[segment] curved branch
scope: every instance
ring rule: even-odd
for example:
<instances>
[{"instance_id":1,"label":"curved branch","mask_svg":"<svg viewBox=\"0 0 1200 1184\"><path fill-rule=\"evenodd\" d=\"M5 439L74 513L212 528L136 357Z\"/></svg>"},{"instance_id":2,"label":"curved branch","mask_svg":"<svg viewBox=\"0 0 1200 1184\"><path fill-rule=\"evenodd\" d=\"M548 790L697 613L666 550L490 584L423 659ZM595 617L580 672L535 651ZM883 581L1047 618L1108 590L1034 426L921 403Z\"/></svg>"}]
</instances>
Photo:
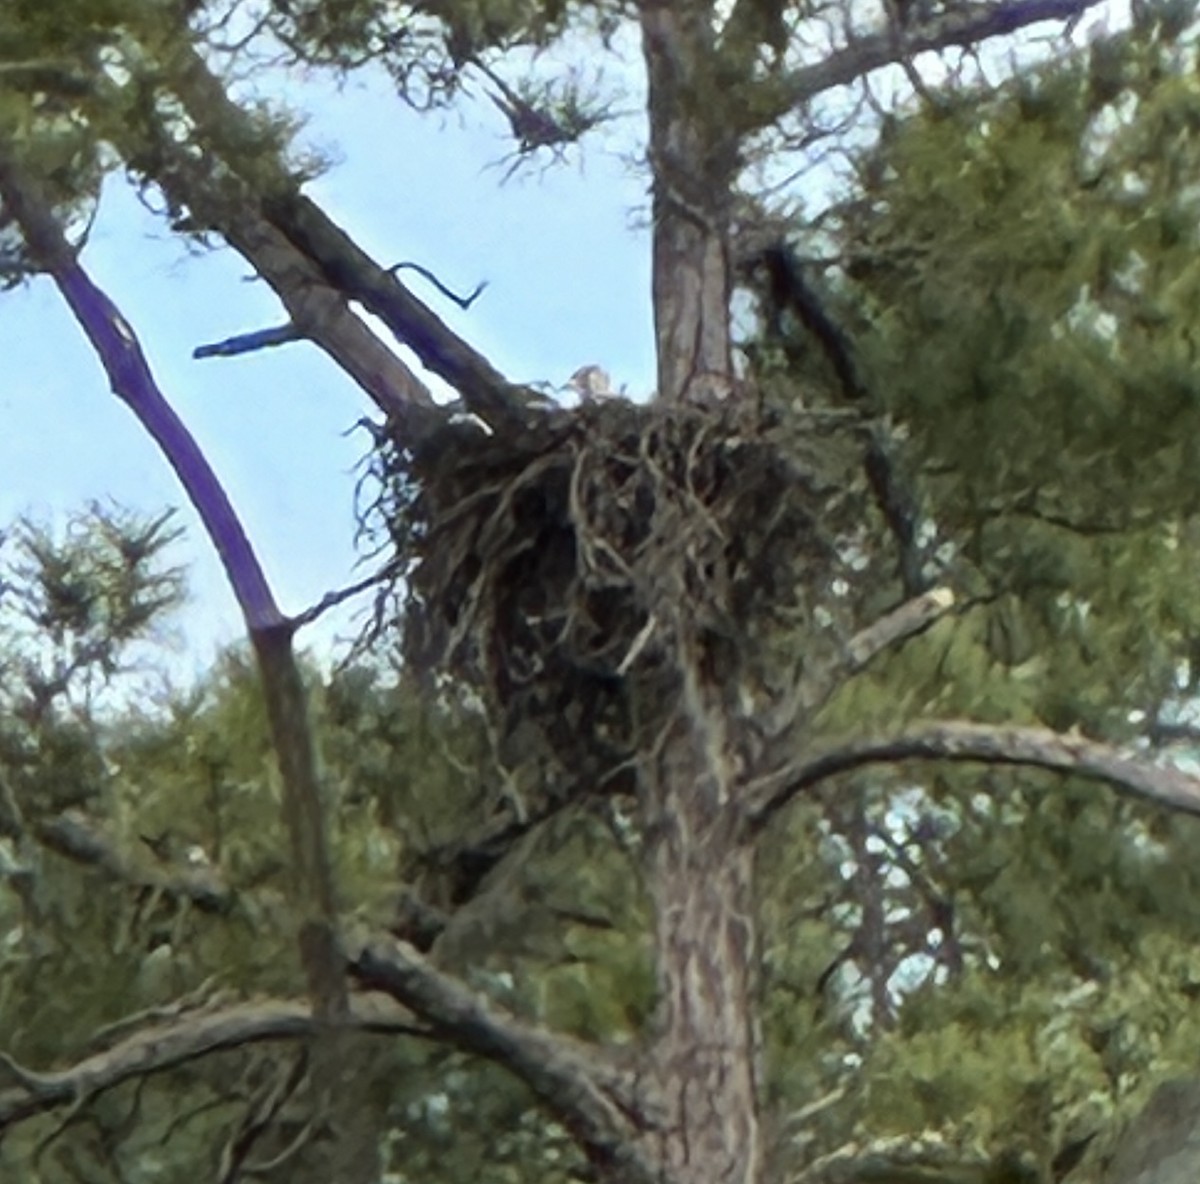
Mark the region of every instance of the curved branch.
<instances>
[{"instance_id":1,"label":"curved branch","mask_svg":"<svg viewBox=\"0 0 1200 1184\"><path fill-rule=\"evenodd\" d=\"M17 221L33 255L49 272L95 351L118 398L124 401L155 441L175 471L215 547L248 626L253 630L279 627L286 621L274 600L258 559L222 486L193 437L160 391L133 331L106 294L95 285L79 263L41 194L12 158L6 145L0 145L0 199Z\"/></svg>"},{"instance_id":2,"label":"curved branch","mask_svg":"<svg viewBox=\"0 0 1200 1184\"><path fill-rule=\"evenodd\" d=\"M158 386L132 328L105 293L88 276L66 240L37 184L20 169L7 144L0 143L0 198L21 229L32 254L53 279L95 351L118 398L124 402L155 441L177 475L219 555L246 623L259 667L275 753L283 784L284 818L292 845L292 868L301 903L301 954L317 1013L327 1018L343 1014L347 1005L345 982L336 947L337 910L322 798L307 713L307 698L292 646L294 626L278 609L257 557L237 515L211 465Z\"/></svg>"},{"instance_id":3,"label":"curved branch","mask_svg":"<svg viewBox=\"0 0 1200 1184\"><path fill-rule=\"evenodd\" d=\"M661 1178L636 1148L638 1126L644 1121L646 1100L638 1094L629 1076L602 1058L599 1051L520 1021L431 965L408 943L387 939L365 945L350 962L350 974L364 986L387 993L430 1025L433 1035L505 1067L526 1084L543 1105L571 1131L594 1164L614 1178L633 1184L651 1184Z\"/></svg>"},{"instance_id":4,"label":"curved branch","mask_svg":"<svg viewBox=\"0 0 1200 1184\"><path fill-rule=\"evenodd\" d=\"M825 92L853 82L878 69L924 52L970 46L1044 22L1067 22L1076 20L1103 0L1002 0L998 3L979 3L956 7L954 11L907 26L904 37L898 39L891 28L853 40L850 44L829 54L820 61L795 70L781 83L781 101L760 111L756 123L764 127L788 110L798 107Z\"/></svg>"},{"instance_id":5,"label":"curved branch","mask_svg":"<svg viewBox=\"0 0 1200 1184\"><path fill-rule=\"evenodd\" d=\"M856 740L791 765L752 786L746 813L751 832L760 831L778 811L805 790L829 778L873 764L918 760L1028 766L1103 781L1118 790L1172 810L1200 815L1200 778L1123 754L1115 747L1079 736L1036 727L997 726L961 721L948 721L915 725L897 736Z\"/></svg>"},{"instance_id":6,"label":"curved branch","mask_svg":"<svg viewBox=\"0 0 1200 1184\"><path fill-rule=\"evenodd\" d=\"M22 1067L5 1054L0 1054L0 1078L6 1077L16 1084L0 1089L0 1130L60 1106L71 1105L124 1082L169 1069L214 1053L265 1041L310 1039L319 1033L321 1024L306 1001L267 1000L190 1013L170 1022L148 1025L105 1049L60 1070L38 1072ZM405 1034L427 1037L428 1032L396 1009L381 1010L376 1001L356 1000L344 1025L352 1030L385 1034Z\"/></svg>"}]
</instances>

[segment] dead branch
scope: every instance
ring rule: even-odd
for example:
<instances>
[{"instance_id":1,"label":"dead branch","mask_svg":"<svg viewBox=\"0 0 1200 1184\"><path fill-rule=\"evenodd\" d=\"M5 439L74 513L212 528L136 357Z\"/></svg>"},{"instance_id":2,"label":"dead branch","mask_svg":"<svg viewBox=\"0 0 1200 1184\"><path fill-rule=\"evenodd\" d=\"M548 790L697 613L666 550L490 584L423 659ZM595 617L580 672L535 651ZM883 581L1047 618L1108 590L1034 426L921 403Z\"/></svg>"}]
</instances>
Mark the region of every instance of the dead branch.
<instances>
[{"instance_id":1,"label":"dead branch","mask_svg":"<svg viewBox=\"0 0 1200 1184\"><path fill-rule=\"evenodd\" d=\"M831 777L869 765L914 760L965 762L1032 767L1105 782L1115 789L1171 810L1200 815L1200 779L1175 768L1157 766L1145 760L1126 756L1115 747L1080 736L1037 727L995 726L964 721L944 721L914 725L897 736L854 740L788 766L754 784L747 799L746 817L751 831L760 832L779 811L802 792Z\"/></svg>"},{"instance_id":2,"label":"dead branch","mask_svg":"<svg viewBox=\"0 0 1200 1184\"><path fill-rule=\"evenodd\" d=\"M415 271L430 283L444 296L465 311L469 308L488 286L488 280L479 281L467 295L463 296L456 293L439 279L431 270L413 261L402 261L387 269L392 273L405 269Z\"/></svg>"},{"instance_id":3,"label":"dead branch","mask_svg":"<svg viewBox=\"0 0 1200 1184\"><path fill-rule=\"evenodd\" d=\"M845 674L860 672L874 658L892 646L921 632L951 611L955 605L955 595L950 588L942 586L910 599L855 635L847 645Z\"/></svg>"},{"instance_id":4,"label":"dead branch","mask_svg":"<svg viewBox=\"0 0 1200 1184\"><path fill-rule=\"evenodd\" d=\"M291 623L296 630L313 622L326 612L369 589L378 585L390 578L390 573L385 569L345 587L328 592L315 604L291 618Z\"/></svg>"},{"instance_id":5,"label":"dead branch","mask_svg":"<svg viewBox=\"0 0 1200 1184\"><path fill-rule=\"evenodd\" d=\"M274 185L262 186L270 195L248 203L250 211L224 211L211 200L212 176L177 170L173 182L189 209L206 209L205 218L239 250L287 302L296 295L296 275L283 270L270 256L279 252L280 243L261 241L266 230L286 241L293 257L298 253L307 272L314 271L326 288L360 304L383 321L400 342L412 349L424 365L460 392L469 410L495 429L524 429L536 421L529 407L545 400L536 392L508 381L486 358L458 336L400 282L395 273L379 265L305 195L280 163ZM187 42L179 46L179 69L172 75L171 84L200 131L219 143L228 139L230 128L251 132L249 117L232 101L196 51ZM310 314L302 321L289 303L293 321L324 348L319 321ZM256 235L248 235L242 219L248 213ZM345 366L348 360L339 353L334 359ZM164 183L156 170L153 180ZM236 160L225 163L236 170Z\"/></svg>"},{"instance_id":6,"label":"dead branch","mask_svg":"<svg viewBox=\"0 0 1200 1184\"><path fill-rule=\"evenodd\" d=\"M294 325L289 323L284 325L237 335L217 342L198 346L193 351L193 358L199 360L210 357L224 357L235 356L301 340L304 334Z\"/></svg>"},{"instance_id":7,"label":"dead branch","mask_svg":"<svg viewBox=\"0 0 1200 1184\"><path fill-rule=\"evenodd\" d=\"M758 731L769 740L776 741L792 726L802 712L807 719L824 703L846 678L862 670L878 655L930 627L955 608L955 595L949 587L941 586L908 600L851 637L836 660L797 680L791 690L760 716Z\"/></svg>"},{"instance_id":8,"label":"dead branch","mask_svg":"<svg viewBox=\"0 0 1200 1184\"><path fill-rule=\"evenodd\" d=\"M261 1042L307 1040L317 1035L320 1025L306 1000L264 1000L184 1015L168 1023L148 1025L109 1047L67 1067L49 1071L32 1071L0 1052L0 1067L15 1084L0 1090L0 1130L59 1107L73 1105L124 1082L167 1070L212 1054ZM427 1038L429 1031L392 1006L383 1006L378 998L355 999L344 1024L351 1031L391 1035L404 1034Z\"/></svg>"},{"instance_id":9,"label":"dead branch","mask_svg":"<svg viewBox=\"0 0 1200 1184\"><path fill-rule=\"evenodd\" d=\"M359 385L385 415L402 424L423 407L433 409L433 399L425 385L352 311L346 298L323 278L318 269L258 212L250 191L228 176L219 177L171 142L164 131L165 144L150 179L160 187L174 205L188 208L197 220L220 233L280 298L289 316L288 331L313 342Z\"/></svg>"}]
</instances>

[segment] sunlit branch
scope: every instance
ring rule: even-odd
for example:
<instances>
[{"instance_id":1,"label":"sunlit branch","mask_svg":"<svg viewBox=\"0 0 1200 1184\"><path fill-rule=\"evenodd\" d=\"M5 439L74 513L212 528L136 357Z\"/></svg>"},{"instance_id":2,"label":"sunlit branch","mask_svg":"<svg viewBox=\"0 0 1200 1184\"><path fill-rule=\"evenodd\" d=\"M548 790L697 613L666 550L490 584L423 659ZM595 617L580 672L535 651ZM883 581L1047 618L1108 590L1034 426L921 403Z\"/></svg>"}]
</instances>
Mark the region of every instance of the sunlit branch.
<instances>
[{"instance_id":1,"label":"sunlit branch","mask_svg":"<svg viewBox=\"0 0 1200 1184\"><path fill-rule=\"evenodd\" d=\"M852 637L846 648L846 673L854 673L862 669L878 655L894 645L919 633L952 611L956 603L953 591L945 586L935 588L905 602Z\"/></svg>"}]
</instances>

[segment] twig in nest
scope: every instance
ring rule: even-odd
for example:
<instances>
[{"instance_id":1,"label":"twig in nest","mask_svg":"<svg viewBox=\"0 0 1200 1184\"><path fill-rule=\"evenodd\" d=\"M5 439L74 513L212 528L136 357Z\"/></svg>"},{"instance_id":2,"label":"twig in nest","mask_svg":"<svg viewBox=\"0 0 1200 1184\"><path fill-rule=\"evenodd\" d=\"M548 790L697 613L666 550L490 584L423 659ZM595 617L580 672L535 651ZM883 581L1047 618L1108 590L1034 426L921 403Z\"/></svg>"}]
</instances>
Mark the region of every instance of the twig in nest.
<instances>
[{"instance_id":1,"label":"twig in nest","mask_svg":"<svg viewBox=\"0 0 1200 1184\"><path fill-rule=\"evenodd\" d=\"M633 641L625 657L617 668L617 674L622 677L626 675L646 646L657 627L657 619L652 613Z\"/></svg>"}]
</instances>

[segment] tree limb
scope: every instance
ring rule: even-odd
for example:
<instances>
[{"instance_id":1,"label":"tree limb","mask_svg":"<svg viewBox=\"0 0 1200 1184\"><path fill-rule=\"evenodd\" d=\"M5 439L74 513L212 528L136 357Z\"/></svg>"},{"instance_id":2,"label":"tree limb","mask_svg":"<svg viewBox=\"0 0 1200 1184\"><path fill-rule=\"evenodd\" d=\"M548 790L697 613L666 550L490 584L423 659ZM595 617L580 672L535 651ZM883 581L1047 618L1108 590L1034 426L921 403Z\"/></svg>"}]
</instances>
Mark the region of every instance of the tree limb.
<instances>
[{"instance_id":1,"label":"tree limb","mask_svg":"<svg viewBox=\"0 0 1200 1184\"><path fill-rule=\"evenodd\" d=\"M290 343L303 339L303 333L291 322L283 325L236 335L218 342L205 344L196 347L193 351L192 357L197 360L213 357L229 357Z\"/></svg>"},{"instance_id":2,"label":"tree limb","mask_svg":"<svg viewBox=\"0 0 1200 1184\"><path fill-rule=\"evenodd\" d=\"M350 974L366 987L386 992L428 1024L435 1036L503 1066L528 1086L543 1105L571 1131L596 1167L627 1184L652 1184L660 1178L635 1145L638 1121L645 1118L646 1099L639 1095L630 1076L602 1058L600 1052L520 1021L453 978L438 971L408 943L381 939L365 945L350 962Z\"/></svg>"},{"instance_id":3,"label":"tree limb","mask_svg":"<svg viewBox=\"0 0 1200 1184\"><path fill-rule=\"evenodd\" d=\"M118 398L128 406L175 471L219 555L243 615L260 672L274 750L281 777L284 821L292 847L291 868L300 918L299 946L316 1016L328 1022L342 1019L349 1003L337 941L337 907L322 797L307 711L307 697L292 647L294 627L279 610L253 547L211 465L159 387L130 325L79 263L34 179L24 172L9 145L0 142L0 198L17 223L35 259L48 271L95 351ZM323 1055L333 1058L335 1041L324 1039Z\"/></svg>"},{"instance_id":4,"label":"tree limb","mask_svg":"<svg viewBox=\"0 0 1200 1184\"><path fill-rule=\"evenodd\" d=\"M9 1077L16 1084L0 1090L0 1130L61 1106L69 1105L130 1080L163 1071L211 1054L265 1041L307 1040L318 1034L319 1024L306 1001L270 1000L238 1004L211 1011L187 1013L168 1023L147 1026L103 1050L60 1070L34 1071L17 1064L12 1058L0 1052L0 1077ZM379 999L356 999L345 1022L349 1030L387 1034L407 1034L424 1037L429 1034L396 1008L381 1008Z\"/></svg>"},{"instance_id":5,"label":"tree limb","mask_svg":"<svg viewBox=\"0 0 1200 1184\"><path fill-rule=\"evenodd\" d=\"M898 642L913 636L927 628L951 611L957 601L950 587L940 586L906 601L853 636L846 646L845 674L857 673L878 655Z\"/></svg>"},{"instance_id":6,"label":"tree limb","mask_svg":"<svg viewBox=\"0 0 1200 1184\"><path fill-rule=\"evenodd\" d=\"M269 180L260 180L264 169L261 154L255 159L263 195L254 213L255 221L269 223L343 298L356 301L383 321L400 342L413 350L425 366L458 390L469 410L495 429L525 429L537 420L530 406L540 398L536 392L508 381L486 358L458 336L400 282L395 273L374 261L300 189L280 161L269 168ZM177 68L171 76L171 86L208 143L226 144L234 131L253 143L253 128L248 115L229 98L224 88L189 44L179 46ZM258 268L259 260L244 250L245 238L236 223L224 218L216 227ZM203 203L203 193L188 193L188 204ZM236 172L239 161L231 159L224 162Z\"/></svg>"},{"instance_id":7,"label":"tree limb","mask_svg":"<svg viewBox=\"0 0 1200 1184\"><path fill-rule=\"evenodd\" d=\"M18 223L32 254L51 276L96 353L118 398L127 404L166 456L201 518L219 556L247 624L252 630L278 626L284 623L257 558L233 508L205 456L158 387L132 328L105 294L92 281L77 260L40 191L13 158L7 145L0 144L0 199Z\"/></svg>"},{"instance_id":8,"label":"tree limb","mask_svg":"<svg viewBox=\"0 0 1200 1184\"><path fill-rule=\"evenodd\" d=\"M372 400L389 419L405 425L425 409L440 422L442 417L425 385L351 310L345 297L323 278L317 268L262 217L250 195L235 177L221 176L174 144L163 131L164 146L157 153L153 168L134 157L132 167L160 188L172 204L189 209L196 220L220 234L246 260L279 297L290 319L280 332L288 339L303 337L320 347ZM207 352L226 354L236 351L225 347L247 340L242 334Z\"/></svg>"},{"instance_id":9,"label":"tree limb","mask_svg":"<svg viewBox=\"0 0 1200 1184\"><path fill-rule=\"evenodd\" d=\"M801 713L807 720L825 702L845 679L862 670L876 657L887 649L925 630L953 610L956 600L950 587L940 586L906 601L853 636L844 645L840 660L827 667L823 665L799 677L791 689L758 720L758 730L768 741L790 743L786 733ZM768 757L765 767L775 767Z\"/></svg>"},{"instance_id":10,"label":"tree limb","mask_svg":"<svg viewBox=\"0 0 1200 1184\"><path fill-rule=\"evenodd\" d=\"M883 418L883 407L861 373L850 337L831 315L805 277L798 258L781 239L747 256L741 265L752 273L760 268L766 275L767 327L778 333L781 312L790 308L804 329L815 339L837 379L843 398L877 421ZM918 543L919 512L917 498L911 483L902 477L890 433L882 422L873 422L870 427L864 459L865 473L876 503L900 549L899 572L906 596L915 597L929 586L924 574L925 558Z\"/></svg>"},{"instance_id":11,"label":"tree limb","mask_svg":"<svg viewBox=\"0 0 1200 1184\"><path fill-rule=\"evenodd\" d=\"M41 845L77 863L100 869L113 878L134 887L154 889L170 898L187 901L206 912L225 913L232 907L235 895L213 867L175 868L159 871L140 868L126 857L104 836L72 812L33 822L30 829L33 836Z\"/></svg>"},{"instance_id":12,"label":"tree limb","mask_svg":"<svg viewBox=\"0 0 1200 1184\"><path fill-rule=\"evenodd\" d=\"M864 36L825 56L821 61L794 70L779 84L782 97L776 104L765 104L755 120L758 127L768 126L788 110L802 105L821 94L859 79L875 70L924 52L938 51L957 46L966 47L1040 23L1076 19L1103 0L1002 0L998 3L978 3L955 7L954 11L906 27L904 38L897 38L890 28Z\"/></svg>"},{"instance_id":13,"label":"tree limb","mask_svg":"<svg viewBox=\"0 0 1200 1184\"><path fill-rule=\"evenodd\" d=\"M1111 745L1039 727L996 726L963 721L944 721L916 725L893 737L858 739L790 765L750 786L746 815L751 832L760 832L779 811L803 791L831 777L874 764L916 760L930 760L1033 767L1103 781L1116 789L1172 810L1200 815L1200 779L1174 768L1159 767L1146 760L1129 757Z\"/></svg>"}]
</instances>

